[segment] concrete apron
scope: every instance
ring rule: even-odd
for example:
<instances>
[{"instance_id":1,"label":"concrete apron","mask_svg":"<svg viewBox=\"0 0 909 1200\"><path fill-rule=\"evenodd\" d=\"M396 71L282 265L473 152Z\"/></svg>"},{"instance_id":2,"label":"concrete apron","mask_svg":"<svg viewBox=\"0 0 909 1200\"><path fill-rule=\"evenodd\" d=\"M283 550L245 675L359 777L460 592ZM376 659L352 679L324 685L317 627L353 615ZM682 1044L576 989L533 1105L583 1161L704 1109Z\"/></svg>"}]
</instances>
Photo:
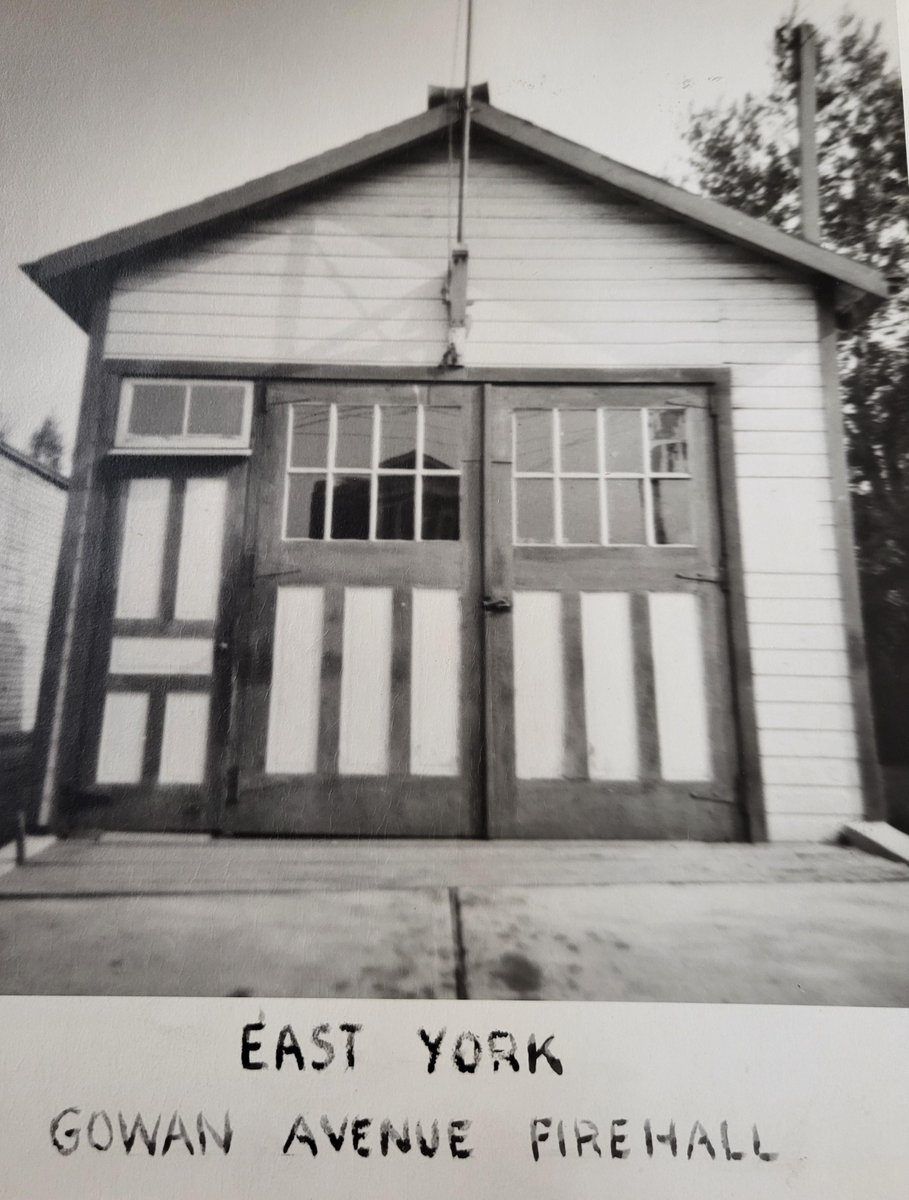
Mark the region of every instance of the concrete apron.
<instances>
[{"instance_id":1,"label":"concrete apron","mask_svg":"<svg viewBox=\"0 0 909 1200\"><path fill-rule=\"evenodd\" d=\"M0 993L520 998L909 1005L909 867L848 848L810 845L754 846L681 843L473 843L286 841L109 835L56 843L0 877Z\"/></svg>"}]
</instances>

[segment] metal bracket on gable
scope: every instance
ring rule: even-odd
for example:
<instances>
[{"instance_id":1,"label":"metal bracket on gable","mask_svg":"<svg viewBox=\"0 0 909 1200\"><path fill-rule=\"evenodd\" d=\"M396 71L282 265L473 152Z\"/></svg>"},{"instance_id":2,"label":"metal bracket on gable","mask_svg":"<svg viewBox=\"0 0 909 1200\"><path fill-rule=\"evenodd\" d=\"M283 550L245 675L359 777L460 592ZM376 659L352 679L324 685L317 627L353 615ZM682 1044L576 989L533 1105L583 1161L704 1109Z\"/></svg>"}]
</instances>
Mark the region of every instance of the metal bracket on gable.
<instances>
[{"instance_id":1,"label":"metal bracket on gable","mask_svg":"<svg viewBox=\"0 0 909 1200\"><path fill-rule=\"evenodd\" d=\"M448 309L448 343L441 365L447 367L462 366L466 342L467 328L467 303L468 250L466 245L456 245L452 251L447 277L442 289L442 294Z\"/></svg>"}]
</instances>

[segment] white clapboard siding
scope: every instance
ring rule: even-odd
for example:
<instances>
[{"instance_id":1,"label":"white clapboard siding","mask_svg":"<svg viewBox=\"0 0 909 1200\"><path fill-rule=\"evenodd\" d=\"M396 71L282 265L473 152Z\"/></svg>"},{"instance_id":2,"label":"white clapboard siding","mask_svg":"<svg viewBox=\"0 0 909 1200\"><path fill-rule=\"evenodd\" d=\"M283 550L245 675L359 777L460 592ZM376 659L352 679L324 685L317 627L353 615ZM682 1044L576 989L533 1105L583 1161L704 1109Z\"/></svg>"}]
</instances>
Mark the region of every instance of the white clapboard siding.
<instances>
[{"instance_id":1,"label":"white clapboard siding","mask_svg":"<svg viewBox=\"0 0 909 1200\"><path fill-rule=\"evenodd\" d=\"M801 649L846 650L846 641L844 631L840 625L805 625L787 624L782 628L774 623L756 623L751 626L751 646L756 649Z\"/></svg>"},{"instance_id":2,"label":"white clapboard siding","mask_svg":"<svg viewBox=\"0 0 909 1200\"><path fill-rule=\"evenodd\" d=\"M854 714L849 704L797 703L772 703L764 701L759 709L760 728L782 730L790 733L802 730L854 730Z\"/></svg>"},{"instance_id":3,"label":"white clapboard siding","mask_svg":"<svg viewBox=\"0 0 909 1200\"><path fill-rule=\"evenodd\" d=\"M755 677L755 692L758 704L782 702L804 704L812 708L817 704L836 703L850 705L851 699L849 683L845 676L813 676L760 674Z\"/></svg>"},{"instance_id":4,"label":"white clapboard siding","mask_svg":"<svg viewBox=\"0 0 909 1200\"><path fill-rule=\"evenodd\" d=\"M785 625L802 625L809 624L816 627L832 625L841 629L841 608L838 601L827 599L780 599L754 598L748 601L748 614L752 627L759 623L768 623L778 628Z\"/></svg>"},{"instance_id":5,"label":"white clapboard siding","mask_svg":"<svg viewBox=\"0 0 909 1200\"><path fill-rule=\"evenodd\" d=\"M472 163L467 226L470 307L467 357L470 367L731 367L734 444L758 725L761 732L770 837L827 838L861 810L855 726L837 557L815 298L810 284L783 268L569 175L478 138ZM118 358L430 367L439 364L447 341L443 292L458 186L442 138L437 145L367 170L250 219L242 229L118 279L112 299L105 353Z\"/></svg>"},{"instance_id":6,"label":"white clapboard siding","mask_svg":"<svg viewBox=\"0 0 909 1200\"><path fill-rule=\"evenodd\" d=\"M825 425L825 413L820 409L777 407L775 408L736 408L733 413L733 426L737 435L754 432L783 432L790 433L823 432Z\"/></svg>"},{"instance_id":7,"label":"white clapboard siding","mask_svg":"<svg viewBox=\"0 0 909 1200\"><path fill-rule=\"evenodd\" d=\"M852 731L833 731L776 729L772 730L760 729L759 738L761 750L764 755L801 759L807 754L827 759L854 759L854 739Z\"/></svg>"}]
</instances>

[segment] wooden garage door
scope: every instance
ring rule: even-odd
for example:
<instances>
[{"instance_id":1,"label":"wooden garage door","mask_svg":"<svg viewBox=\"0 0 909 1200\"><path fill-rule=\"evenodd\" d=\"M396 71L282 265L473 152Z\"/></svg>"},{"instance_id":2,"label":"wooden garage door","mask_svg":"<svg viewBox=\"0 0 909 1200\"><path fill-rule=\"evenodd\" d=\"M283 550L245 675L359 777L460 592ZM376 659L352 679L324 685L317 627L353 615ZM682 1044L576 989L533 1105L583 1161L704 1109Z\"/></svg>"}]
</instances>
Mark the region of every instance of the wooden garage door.
<instances>
[{"instance_id":1,"label":"wooden garage door","mask_svg":"<svg viewBox=\"0 0 909 1200\"><path fill-rule=\"evenodd\" d=\"M735 756L721 551L708 392L694 387L487 388L487 670L487 719L490 833L494 836L733 839L744 835L735 789Z\"/></svg>"},{"instance_id":2,"label":"wooden garage door","mask_svg":"<svg viewBox=\"0 0 909 1200\"><path fill-rule=\"evenodd\" d=\"M259 488L251 497L254 572L240 673L242 684L239 787L225 814L226 828L244 832L432 836L481 835L480 734L482 679L480 581L480 407L478 389L461 386L358 384L275 385L268 391L264 433L256 449Z\"/></svg>"}]
</instances>

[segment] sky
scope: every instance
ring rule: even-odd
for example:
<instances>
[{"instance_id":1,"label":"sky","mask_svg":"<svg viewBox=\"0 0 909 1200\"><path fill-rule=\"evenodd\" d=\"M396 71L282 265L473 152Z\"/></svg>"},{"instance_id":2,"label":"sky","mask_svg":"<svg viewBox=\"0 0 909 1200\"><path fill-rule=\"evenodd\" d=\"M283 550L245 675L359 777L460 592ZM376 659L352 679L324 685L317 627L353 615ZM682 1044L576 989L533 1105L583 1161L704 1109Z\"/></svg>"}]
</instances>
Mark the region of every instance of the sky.
<instances>
[{"instance_id":1,"label":"sky","mask_svg":"<svg viewBox=\"0 0 909 1200\"><path fill-rule=\"evenodd\" d=\"M462 84L465 0L24 0L0 0L0 422L10 426L9 440L21 447L47 414L56 415L69 448L74 438L88 338L18 270L18 264L217 192L423 111L429 84ZM690 109L767 87L772 29L793 5L787 0L474 0L472 79L489 83L493 104L643 170L680 180L685 170L683 132ZM909 0L850 0L848 8L881 27L894 63L898 56L897 9ZM799 0L799 16L828 31L844 7L843 0Z\"/></svg>"}]
</instances>

